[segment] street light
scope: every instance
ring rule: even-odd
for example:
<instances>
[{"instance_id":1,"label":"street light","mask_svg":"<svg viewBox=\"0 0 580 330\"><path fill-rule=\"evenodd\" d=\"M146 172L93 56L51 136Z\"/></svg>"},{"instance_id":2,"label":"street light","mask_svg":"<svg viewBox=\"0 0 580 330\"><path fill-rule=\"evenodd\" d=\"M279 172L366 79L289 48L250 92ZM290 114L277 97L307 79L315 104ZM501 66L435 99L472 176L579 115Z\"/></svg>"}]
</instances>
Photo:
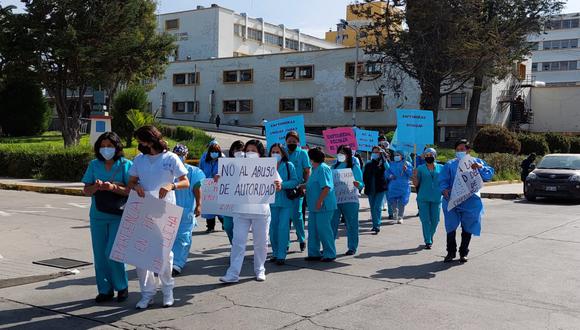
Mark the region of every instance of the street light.
<instances>
[{"instance_id":1,"label":"street light","mask_svg":"<svg viewBox=\"0 0 580 330\"><path fill-rule=\"evenodd\" d=\"M353 127L356 127L356 105L357 101L358 83L358 73L359 53L359 49L360 29L352 26L345 20L341 18L340 22L345 30L348 26L355 31L356 35L355 39L356 47L356 51L354 67L354 93L352 103L352 123Z\"/></svg>"}]
</instances>

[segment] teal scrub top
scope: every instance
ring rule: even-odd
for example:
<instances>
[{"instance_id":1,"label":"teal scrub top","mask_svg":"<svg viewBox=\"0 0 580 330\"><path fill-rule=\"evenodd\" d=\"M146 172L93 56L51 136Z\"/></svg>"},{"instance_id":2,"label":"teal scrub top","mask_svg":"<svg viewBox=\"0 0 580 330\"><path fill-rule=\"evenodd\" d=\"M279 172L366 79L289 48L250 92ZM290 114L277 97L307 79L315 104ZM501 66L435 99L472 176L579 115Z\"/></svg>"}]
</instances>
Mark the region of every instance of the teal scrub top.
<instances>
[{"instance_id":1,"label":"teal scrub top","mask_svg":"<svg viewBox=\"0 0 580 330\"><path fill-rule=\"evenodd\" d=\"M289 154L289 161L294 165L297 177L300 185L304 183L304 170L310 168L311 168L310 160L307 151L300 148L298 148L293 152Z\"/></svg>"},{"instance_id":2,"label":"teal scrub top","mask_svg":"<svg viewBox=\"0 0 580 330\"><path fill-rule=\"evenodd\" d=\"M332 169L324 163L323 163L313 170L309 179L306 185L306 196L308 208L310 212L322 212L333 211L337 209L337 202L334 190L333 176ZM327 196L324 200L321 209L316 209L316 205L323 188L327 187L331 188Z\"/></svg>"},{"instance_id":3,"label":"teal scrub top","mask_svg":"<svg viewBox=\"0 0 580 330\"><path fill-rule=\"evenodd\" d=\"M441 202L441 197L442 195L439 186L439 177L443 169L443 165L435 164L434 170L432 172L428 169L426 163L417 167L417 177L419 181L419 189L417 197L417 201L432 202Z\"/></svg>"},{"instance_id":4,"label":"teal scrub top","mask_svg":"<svg viewBox=\"0 0 580 330\"><path fill-rule=\"evenodd\" d=\"M355 161L356 158L353 158L353 165L352 170L354 178L360 185L358 189L361 190L364 188L363 175L358 161L359 160ZM342 163L336 161L333 165L331 169L345 169L347 168L347 164L346 162L342 162Z\"/></svg>"},{"instance_id":5,"label":"teal scrub top","mask_svg":"<svg viewBox=\"0 0 580 330\"><path fill-rule=\"evenodd\" d=\"M81 181L86 184L94 184L96 180L122 183L127 186L129 179L129 170L132 165L132 161L124 158L121 158L114 163L110 171L106 171L105 162L98 159L95 159L91 161ZM89 215L91 219L110 220L120 220L121 216L119 215L112 214L101 212L96 209L95 198L93 195L91 198L91 206Z\"/></svg>"},{"instance_id":6,"label":"teal scrub top","mask_svg":"<svg viewBox=\"0 0 580 330\"><path fill-rule=\"evenodd\" d=\"M271 207L279 207L283 208L285 207L290 208L294 206L294 202L288 198L285 189L292 189L298 187L298 178L296 174L295 169L293 164L289 162L281 162L278 168L278 172L282 180L282 191L276 192L275 199L275 203L270 204Z\"/></svg>"}]
</instances>

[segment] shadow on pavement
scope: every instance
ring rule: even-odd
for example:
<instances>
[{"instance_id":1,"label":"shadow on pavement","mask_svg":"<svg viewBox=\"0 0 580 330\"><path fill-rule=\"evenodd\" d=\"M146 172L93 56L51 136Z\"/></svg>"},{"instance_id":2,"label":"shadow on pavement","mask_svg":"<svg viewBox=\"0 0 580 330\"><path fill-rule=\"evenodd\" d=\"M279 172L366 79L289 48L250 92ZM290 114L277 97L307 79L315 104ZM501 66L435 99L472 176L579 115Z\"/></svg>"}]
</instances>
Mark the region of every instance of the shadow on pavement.
<instances>
[{"instance_id":1,"label":"shadow on pavement","mask_svg":"<svg viewBox=\"0 0 580 330\"><path fill-rule=\"evenodd\" d=\"M430 279L435 277L438 272L445 271L453 267L461 265L457 262L449 263L445 263L442 261L436 261L431 263L419 265L400 266L396 268L379 270L377 273L371 276L372 278L389 279Z\"/></svg>"},{"instance_id":2,"label":"shadow on pavement","mask_svg":"<svg viewBox=\"0 0 580 330\"><path fill-rule=\"evenodd\" d=\"M367 253L360 254L354 257L357 259L361 259L376 258L378 257L383 258L399 256L414 255L418 252L424 250L423 246L418 246L418 247L410 249L392 250L383 251L379 252Z\"/></svg>"}]
</instances>

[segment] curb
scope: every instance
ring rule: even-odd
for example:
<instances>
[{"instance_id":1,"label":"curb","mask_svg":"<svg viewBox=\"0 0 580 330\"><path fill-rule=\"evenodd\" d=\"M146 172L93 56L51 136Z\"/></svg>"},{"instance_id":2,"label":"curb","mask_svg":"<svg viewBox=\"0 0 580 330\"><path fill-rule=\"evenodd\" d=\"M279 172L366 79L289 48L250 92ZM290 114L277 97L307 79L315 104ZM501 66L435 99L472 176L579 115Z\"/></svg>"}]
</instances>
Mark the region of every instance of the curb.
<instances>
[{"instance_id":1,"label":"curb","mask_svg":"<svg viewBox=\"0 0 580 330\"><path fill-rule=\"evenodd\" d=\"M85 196L82 190L73 188L51 187L38 186L19 184L10 184L0 183L0 190L8 190L25 191L41 193L48 194L56 194L74 196Z\"/></svg>"},{"instance_id":2,"label":"curb","mask_svg":"<svg viewBox=\"0 0 580 330\"><path fill-rule=\"evenodd\" d=\"M487 199L493 199L512 200L520 199L524 198L524 193L481 193L481 197Z\"/></svg>"},{"instance_id":3,"label":"curb","mask_svg":"<svg viewBox=\"0 0 580 330\"><path fill-rule=\"evenodd\" d=\"M68 271L61 271L63 272L51 273L53 274L39 275L29 276L17 278L12 278L0 280L0 289L17 286L25 285L50 280L75 274L74 272Z\"/></svg>"}]
</instances>

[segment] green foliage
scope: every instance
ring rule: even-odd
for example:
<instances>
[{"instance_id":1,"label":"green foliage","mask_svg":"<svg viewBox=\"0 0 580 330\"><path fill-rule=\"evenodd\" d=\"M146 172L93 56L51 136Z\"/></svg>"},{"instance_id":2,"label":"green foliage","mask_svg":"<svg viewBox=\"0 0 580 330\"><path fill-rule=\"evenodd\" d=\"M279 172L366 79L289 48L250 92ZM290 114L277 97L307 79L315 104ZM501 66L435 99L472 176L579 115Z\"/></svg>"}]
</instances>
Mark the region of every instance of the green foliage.
<instances>
[{"instance_id":1,"label":"green foliage","mask_svg":"<svg viewBox=\"0 0 580 330\"><path fill-rule=\"evenodd\" d=\"M126 140L126 146L132 146L134 127L129 120L127 116L128 112L132 109L136 109L145 112L148 104L147 94L144 88L139 85L131 85L126 89L118 93L114 99L112 111L112 127L114 131Z\"/></svg>"},{"instance_id":2,"label":"green foliage","mask_svg":"<svg viewBox=\"0 0 580 330\"><path fill-rule=\"evenodd\" d=\"M161 125L159 128L163 135L179 142L187 146L189 151L188 159L199 158L206 149L207 145L213 138L200 129L184 126L180 126L174 127ZM172 147L175 145L169 145Z\"/></svg>"},{"instance_id":3,"label":"green foliage","mask_svg":"<svg viewBox=\"0 0 580 330\"><path fill-rule=\"evenodd\" d=\"M577 136L570 138L570 140L571 145L570 148L570 153L580 153L580 137L578 136Z\"/></svg>"},{"instance_id":4,"label":"green foliage","mask_svg":"<svg viewBox=\"0 0 580 330\"><path fill-rule=\"evenodd\" d=\"M517 138L517 135L506 128L502 126L492 125L494 126L487 126L481 129L476 136L473 147L479 153L505 153L518 154L520 151L521 145Z\"/></svg>"},{"instance_id":5,"label":"green foliage","mask_svg":"<svg viewBox=\"0 0 580 330\"><path fill-rule=\"evenodd\" d=\"M386 137L387 141L391 142L393 139L395 132L396 131L390 131L385 134L385 139Z\"/></svg>"},{"instance_id":6,"label":"green foliage","mask_svg":"<svg viewBox=\"0 0 580 330\"><path fill-rule=\"evenodd\" d=\"M51 119L51 111L42 93L40 86L33 82L26 80L9 78L5 83L0 91L0 125L2 128L2 133L12 136L26 136L42 134L47 130Z\"/></svg>"},{"instance_id":7,"label":"green foliage","mask_svg":"<svg viewBox=\"0 0 580 330\"><path fill-rule=\"evenodd\" d=\"M523 156L516 156L510 153L492 153L490 154L481 155L481 158L487 162L490 166L494 168L496 174L493 179L494 181L503 180L519 180L520 176L520 165L525 157Z\"/></svg>"},{"instance_id":8,"label":"green foliage","mask_svg":"<svg viewBox=\"0 0 580 330\"><path fill-rule=\"evenodd\" d=\"M550 132L545 134L545 138L549 146L550 153L570 153L571 142L569 137L559 134Z\"/></svg>"},{"instance_id":9,"label":"green foliage","mask_svg":"<svg viewBox=\"0 0 580 330\"><path fill-rule=\"evenodd\" d=\"M518 140L520 141L521 147L520 153L524 155L528 155L532 153L539 155L544 155L549 153L549 147L544 135L538 134L518 134Z\"/></svg>"},{"instance_id":10,"label":"green foliage","mask_svg":"<svg viewBox=\"0 0 580 330\"><path fill-rule=\"evenodd\" d=\"M155 125L156 121L153 115L141 111L136 109L130 109L127 113L126 117L128 121L132 127L132 132L139 128L143 126L150 125Z\"/></svg>"}]
</instances>

